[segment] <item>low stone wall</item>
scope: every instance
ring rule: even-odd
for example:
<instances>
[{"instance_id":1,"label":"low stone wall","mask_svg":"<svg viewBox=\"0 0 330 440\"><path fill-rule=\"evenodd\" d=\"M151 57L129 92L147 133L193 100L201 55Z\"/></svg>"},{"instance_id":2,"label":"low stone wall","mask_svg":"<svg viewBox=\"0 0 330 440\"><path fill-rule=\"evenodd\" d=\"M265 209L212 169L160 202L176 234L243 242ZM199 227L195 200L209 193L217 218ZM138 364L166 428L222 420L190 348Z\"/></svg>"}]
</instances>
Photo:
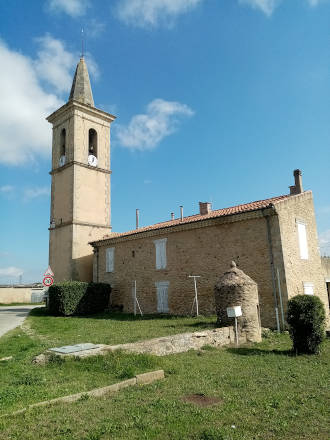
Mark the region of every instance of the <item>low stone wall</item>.
<instances>
[{"instance_id":1,"label":"low stone wall","mask_svg":"<svg viewBox=\"0 0 330 440\"><path fill-rule=\"evenodd\" d=\"M30 303L31 301L31 287L0 287L0 303L8 304L13 303Z\"/></svg>"},{"instance_id":2,"label":"low stone wall","mask_svg":"<svg viewBox=\"0 0 330 440\"><path fill-rule=\"evenodd\" d=\"M121 350L130 352L150 354L160 356L185 352L191 350L198 350L207 345L219 347L231 344L235 344L235 334L233 326L225 327L197 332L180 334L164 337L156 338L144 341L133 343L114 345L113 346L100 344L97 348L78 352L70 354L65 354L55 353L63 357L69 356L82 357L86 357L96 355L104 355L110 351ZM239 335L239 343L247 343L246 333L242 330Z\"/></svg>"},{"instance_id":3,"label":"low stone wall","mask_svg":"<svg viewBox=\"0 0 330 440\"><path fill-rule=\"evenodd\" d=\"M0 303L6 304L15 303L29 303L40 302L41 299L44 292L43 288L28 286L9 286L1 287L0 285Z\"/></svg>"},{"instance_id":4,"label":"low stone wall","mask_svg":"<svg viewBox=\"0 0 330 440\"><path fill-rule=\"evenodd\" d=\"M181 334L153 339L136 343L124 344L113 346L109 346L106 350L111 351L119 349L131 352L140 353L146 353L161 356L189 351L190 350L197 350L206 345L218 347L235 343L235 333L233 327L226 327L198 332ZM240 336L240 343L246 342L246 334L242 333Z\"/></svg>"}]
</instances>

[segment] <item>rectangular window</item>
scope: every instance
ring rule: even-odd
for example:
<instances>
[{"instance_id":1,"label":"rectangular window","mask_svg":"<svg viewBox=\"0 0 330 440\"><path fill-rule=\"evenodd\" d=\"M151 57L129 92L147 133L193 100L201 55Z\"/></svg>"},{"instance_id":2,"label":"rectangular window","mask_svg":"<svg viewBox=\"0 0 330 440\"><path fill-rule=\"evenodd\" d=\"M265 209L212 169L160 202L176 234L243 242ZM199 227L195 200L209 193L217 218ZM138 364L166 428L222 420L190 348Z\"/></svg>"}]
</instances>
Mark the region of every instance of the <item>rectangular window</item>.
<instances>
[{"instance_id":1,"label":"rectangular window","mask_svg":"<svg viewBox=\"0 0 330 440\"><path fill-rule=\"evenodd\" d=\"M166 250L166 246L167 238L162 239L154 240L155 247L156 253L156 269L165 269L167 265Z\"/></svg>"},{"instance_id":2,"label":"rectangular window","mask_svg":"<svg viewBox=\"0 0 330 440\"><path fill-rule=\"evenodd\" d=\"M299 241L300 257L302 259L308 259L308 248L307 241L306 226L303 222L299 221L297 221L298 241Z\"/></svg>"},{"instance_id":3,"label":"rectangular window","mask_svg":"<svg viewBox=\"0 0 330 440\"><path fill-rule=\"evenodd\" d=\"M115 248L107 248L106 251L106 272L113 272L114 270L114 252Z\"/></svg>"},{"instance_id":4,"label":"rectangular window","mask_svg":"<svg viewBox=\"0 0 330 440\"><path fill-rule=\"evenodd\" d=\"M314 287L313 283L308 282L304 282L304 294L309 295L314 295Z\"/></svg>"},{"instance_id":5,"label":"rectangular window","mask_svg":"<svg viewBox=\"0 0 330 440\"><path fill-rule=\"evenodd\" d=\"M168 292L169 282L167 281L163 281L159 282L155 282L157 294L157 312L160 313L167 313L169 312L168 303Z\"/></svg>"}]
</instances>

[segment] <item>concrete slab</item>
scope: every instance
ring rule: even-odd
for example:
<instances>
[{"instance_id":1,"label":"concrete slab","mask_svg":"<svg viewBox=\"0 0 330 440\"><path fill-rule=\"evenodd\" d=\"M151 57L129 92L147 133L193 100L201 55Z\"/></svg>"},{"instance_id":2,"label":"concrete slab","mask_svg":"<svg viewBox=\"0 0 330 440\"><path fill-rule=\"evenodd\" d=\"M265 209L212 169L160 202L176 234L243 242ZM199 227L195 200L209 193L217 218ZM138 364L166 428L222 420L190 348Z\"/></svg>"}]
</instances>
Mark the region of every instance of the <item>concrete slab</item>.
<instances>
[{"instance_id":1,"label":"concrete slab","mask_svg":"<svg viewBox=\"0 0 330 440\"><path fill-rule=\"evenodd\" d=\"M82 344L71 345L59 347L51 348L47 351L51 351L56 353L65 354L69 354L83 351L87 350L96 349L100 347L100 345L96 345L92 343L80 343Z\"/></svg>"},{"instance_id":2,"label":"concrete slab","mask_svg":"<svg viewBox=\"0 0 330 440\"><path fill-rule=\"evenodd\" d=\"M40 307L44 306L27 305L22 306L0 306L0 337L9 331L21 325L28 315L33 308Z\"/></svg>"}]
</instances>

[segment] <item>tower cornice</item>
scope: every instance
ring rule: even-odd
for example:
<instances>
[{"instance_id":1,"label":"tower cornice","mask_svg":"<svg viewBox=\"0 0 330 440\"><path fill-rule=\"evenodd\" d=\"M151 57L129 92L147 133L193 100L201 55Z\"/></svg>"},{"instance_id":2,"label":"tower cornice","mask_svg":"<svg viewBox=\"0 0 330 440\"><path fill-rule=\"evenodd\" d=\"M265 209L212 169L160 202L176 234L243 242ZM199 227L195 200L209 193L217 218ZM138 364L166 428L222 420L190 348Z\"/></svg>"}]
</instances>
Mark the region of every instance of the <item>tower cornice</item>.
<instances>
[{"instance_id":1,"label":"tower cornice","mask_svg":"<svg viewBox=\"0 0 330 440\"><path fill-rule=\"evenodd\" d=\"M96 116L100 118L109 123L113 122L116 118L116 116L86 104L84 104L74 100L72 100L62 106L46 118L47 121L54 124L56 120L58 120L66 113L70 111L79 110L83 112L92 116Z\"/></svg>"},{"instance_id":2,"label":"tower cornice","mask_svg":"<svg viewBox=\"0 0 330 440\"><path fill-rule=\"evenodd\" d=\"M77 161L71 161L60 167L52 169L49 173L51 175L55 174L69 167L74 165L79 166L95 171L101 172L107 174L112 174L112 171L110 170L98 167L96 167Z\"/></svg>"}]
</instances>

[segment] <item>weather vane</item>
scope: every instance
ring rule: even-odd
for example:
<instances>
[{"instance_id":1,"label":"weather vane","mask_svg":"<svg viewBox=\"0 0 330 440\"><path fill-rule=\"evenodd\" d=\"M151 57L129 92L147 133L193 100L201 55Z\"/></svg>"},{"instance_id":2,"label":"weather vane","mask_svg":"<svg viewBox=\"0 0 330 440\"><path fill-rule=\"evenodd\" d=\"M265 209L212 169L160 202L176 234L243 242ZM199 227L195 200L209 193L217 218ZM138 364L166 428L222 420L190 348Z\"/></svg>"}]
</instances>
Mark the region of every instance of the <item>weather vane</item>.
<instances>
[{"instance_id":1,"label":"weather vane","mask_svg":"<svg viewBox=\"0 0 330 440\"><path fill-rule=\"evenodd\" d=\"M84 55L84 31L82 27L81 32L81 56L83 59Z\"/></svg>"}]
</instances>

